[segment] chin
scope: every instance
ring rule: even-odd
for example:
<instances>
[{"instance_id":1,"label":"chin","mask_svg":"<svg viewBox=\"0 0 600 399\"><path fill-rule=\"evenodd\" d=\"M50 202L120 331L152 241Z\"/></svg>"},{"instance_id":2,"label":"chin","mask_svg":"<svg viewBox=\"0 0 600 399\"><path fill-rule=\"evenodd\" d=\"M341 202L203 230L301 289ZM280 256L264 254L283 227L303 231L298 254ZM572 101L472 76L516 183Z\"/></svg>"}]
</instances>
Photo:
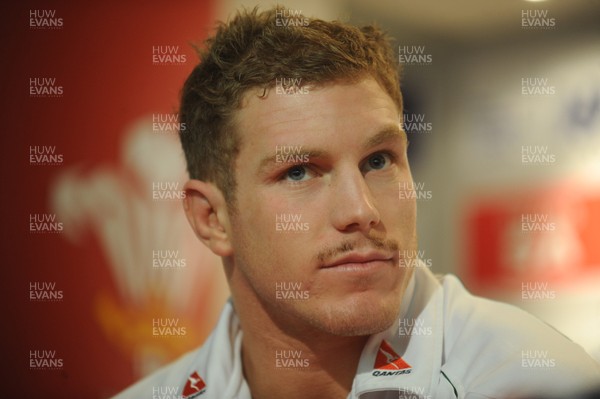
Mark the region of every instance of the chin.
<instances>
[{"instance_id":1,"label":"chin","mask_svg":"<svg viewBox=\"0 0 600 399\"><path fill-rule=\"evenodd\" d=\"M400 296L396 294L381 295L381 293L365 292L354 294L347 298L320 305L317 316L311 319L311 323L315 327L329 334L341 336L363 336L375 334L385 330L391 326L398 317L400 305Z\"/></svg>"}]
</instances>

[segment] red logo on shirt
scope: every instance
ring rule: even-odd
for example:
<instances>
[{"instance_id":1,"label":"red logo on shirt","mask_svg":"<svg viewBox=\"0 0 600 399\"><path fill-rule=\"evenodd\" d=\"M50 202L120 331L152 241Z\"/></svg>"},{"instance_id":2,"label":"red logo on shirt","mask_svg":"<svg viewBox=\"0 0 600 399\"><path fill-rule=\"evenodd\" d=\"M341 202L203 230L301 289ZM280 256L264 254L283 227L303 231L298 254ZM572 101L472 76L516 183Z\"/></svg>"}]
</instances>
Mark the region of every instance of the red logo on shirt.
<instances>
[{"instance_id":1,"label":"red logo on shirt","mask_svg":"<svg viewBox=\"0 0 600 399\"><path fill-rule=\"evenodd\" d=\"M385 340L382 340L376 356L375 361L374 368L380 370L400 370L411 369L411 366L402 359L392 348Z\"/></svg>"},{"instance_id":2,"label":"red logo on shirt","mask_svg":"<svg viewBox=\"0 0 600 399\"><path fill-rule=\"evenodd\" d=\"M195 370L188 378L188 380L185 385L182 392L182 399L190 399L201 394L206 386L206 384Z\"/></svg>"}]
</instances>

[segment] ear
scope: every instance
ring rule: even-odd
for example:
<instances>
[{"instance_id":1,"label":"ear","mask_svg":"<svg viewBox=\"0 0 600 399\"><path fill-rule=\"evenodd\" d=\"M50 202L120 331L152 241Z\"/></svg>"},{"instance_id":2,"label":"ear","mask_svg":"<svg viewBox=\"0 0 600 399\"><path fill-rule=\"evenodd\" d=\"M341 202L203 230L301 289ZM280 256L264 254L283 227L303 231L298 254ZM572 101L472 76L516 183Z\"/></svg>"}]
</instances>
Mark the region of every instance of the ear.
<instances>
[{"instance_id":1,"label":"ear","mask_svg":"<svg viewBox=\"0 0 600 399\"><path fill-rule=\"evenodd\" d=\"M231 243L230 230L229 215L226 202L222 193L216 186L211 183L197 180L190 180L185 184L184 188L186 195L183 201L184 209L188 220L197 237L214 253L219 256L224 257L230 256L233 252Z\"/></svg>"}]
</instances>

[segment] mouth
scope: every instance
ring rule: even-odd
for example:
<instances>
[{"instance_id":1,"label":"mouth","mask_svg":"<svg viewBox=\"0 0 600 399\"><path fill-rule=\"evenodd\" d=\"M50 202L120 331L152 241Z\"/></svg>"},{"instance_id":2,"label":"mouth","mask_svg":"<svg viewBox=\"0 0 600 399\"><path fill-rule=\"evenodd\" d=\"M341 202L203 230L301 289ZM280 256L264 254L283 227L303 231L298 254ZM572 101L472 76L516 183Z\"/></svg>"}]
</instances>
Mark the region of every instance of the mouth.
<instances>
[{"instance_id":1,"label":"mouth","mask_svg":"<svg viewBox=\"0 0 600 399\"><path fill-rule=\"evenodd\" d=\"M354 252L333 260L321 266L322 269L338 270L343 271L361 271L372 268L388 265L393 262L394 258L392 254L376 251L363 252L365 253Z\"/></svg>"}]
</instances>

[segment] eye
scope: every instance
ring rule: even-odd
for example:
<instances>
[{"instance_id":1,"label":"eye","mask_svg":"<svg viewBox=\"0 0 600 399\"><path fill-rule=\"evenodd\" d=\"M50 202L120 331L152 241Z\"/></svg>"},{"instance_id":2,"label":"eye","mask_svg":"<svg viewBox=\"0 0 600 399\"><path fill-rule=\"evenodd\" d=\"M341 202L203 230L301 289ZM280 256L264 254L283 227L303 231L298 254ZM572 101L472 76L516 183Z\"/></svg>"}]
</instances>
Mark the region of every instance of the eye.
<instances>
[{"instance_id":1,"label":"eye","mask_svg":"<svg viewBox=\"0 0 600 399\"><path fill-rule=\"evenodd\" d=\"M392 160L391 155L384 153L375 153L369 157L363 167L364 171L375 170L380 170L384 168L390 164Z\"/></svg>"},{"instance_id":2,"label":"eye","mask_svg":"<svg viewBox=\"0 0 600 399\"><path fill-rule=\"evenodd\" d=\"M301 165L296 165L287 170L284 176L284 179L292 181L301 181L305 180L305 177L309 177L307 175L307 170L305 166Z\"/></svg>"}]
</instances>

